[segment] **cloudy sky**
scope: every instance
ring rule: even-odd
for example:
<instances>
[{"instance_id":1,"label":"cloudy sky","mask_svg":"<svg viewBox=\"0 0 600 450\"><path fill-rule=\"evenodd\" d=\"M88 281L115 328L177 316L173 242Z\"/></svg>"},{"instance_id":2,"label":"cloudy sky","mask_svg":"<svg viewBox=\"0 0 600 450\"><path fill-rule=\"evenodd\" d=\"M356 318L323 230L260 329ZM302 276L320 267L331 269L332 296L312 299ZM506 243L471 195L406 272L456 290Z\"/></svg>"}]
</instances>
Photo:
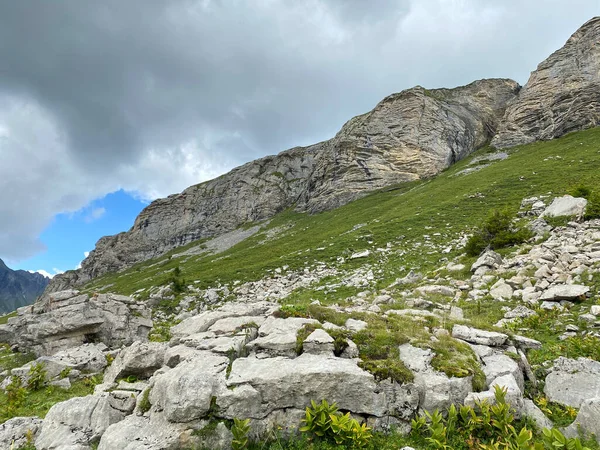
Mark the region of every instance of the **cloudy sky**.
<instances>
[{"instance_id":1,"label":"cloudy sky","mask_svg":"<svg viewBox=\"0 0 600 450\"><path fill-rule=\"evenodd\" d=\"M428 87L452 87L486 77L508 77L525 84L530 71L569 37L581 24L600 12L600 0L305 0L150 0L58 0L0 0L0 257L14 267L52 272L74 268L99 237L128 229L147 201L174 193L258 157L331 137L349 117L368 111L384 96L418 84Z\"/></svg>"}]
</instances>

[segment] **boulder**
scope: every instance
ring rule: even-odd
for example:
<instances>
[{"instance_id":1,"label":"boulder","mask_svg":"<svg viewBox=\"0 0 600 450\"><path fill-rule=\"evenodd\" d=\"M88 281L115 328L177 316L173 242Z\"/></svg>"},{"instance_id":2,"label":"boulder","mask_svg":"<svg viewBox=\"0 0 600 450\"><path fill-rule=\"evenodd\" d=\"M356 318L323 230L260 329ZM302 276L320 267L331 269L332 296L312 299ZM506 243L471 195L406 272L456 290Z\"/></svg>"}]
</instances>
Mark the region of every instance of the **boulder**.
<instances>
[{"instance_id":1,"label":"boulder","mask_svg":"<svg viewBox=\"0 0 600 450\"><path fill-rule=\"evenodd\" d=\"M340 409L351 411L356 414L363 414L380 417L394 415L410 418L418 406L418 389L412 384L399 385L390 383L384 388L378 386L371 374L358 367L356 360L305 353L294 359L280 357L261 359L255 357L241 358L234 361L229 378L226 383L228 387L217 400L226 417L239 417L239 409L245 405L244 410L246 417L261 419L266 417L275 410L291 408L302 410L314 399L326 399L330 402L336 402ZM242 403L241 399L247 399Z\"/></svg>"},{"instance_id":2,"label":"boulder","mask_svg":"<svg viewBox=\"0 0 600 450\"><path fill-rule=\"evenodd\" d=\"M137 341L130 346L125 348L120 352L106 371L104 378L104 383L111 383L115 381L119 378L123 378L132 375L141 378L149 378L159 368L164 364L166 348L166 344L157 342L143 342Z\"/></svg>"},{"instance_id":3,"label":"boulder","mask_svg":"<svg viewBox=\"0 0 600 450\"><path fill-rule=\"evenodd\" d=\"M521 391L524 391L524 380L522 371L517 362L516 362L508 356L499 353L495 353L482 358L483 364L482 370L486 376L486 385L489 386L493 383L493 381L502 376L510 374L514 377Z\"/></svg>"},{"instance_id":4,"label":"boulder","mask_svg":"<svg viewBox=\"0 0 600 450\"><path fill-rule=\"evenodd\" d=\"M565 432L565 434L573 437L578 436L580 431L585 435L595 435L597 441L600 443L600 397L584 399L580 406L580 408L577 417L573 424L570 425Z\"/></svg>"},{"instance_id":5,"label":"boulder","mask_svg":"<svg viewBox=\"0 0 600 450\"><path fill-rule=\"evenodd\" d=\"M513 295L513 289L510 285L506 283L504 279L499 279L490 289L490 296L496 300L506 300L510 299Z\"/></svg>"},{"instance_id":6,"label":"boulder","mask_svg":"<svg viewBox=\"0 0 600 450\"><path fill-rule=\"evenodd\" d=\"M174 337L172 342L176 343L180 337L187 336L206 331L220 320L229 318L267 316L279 309L279 305L269 302L255 302L251 303L229 302L216 309L207 311L195 316L186 319L171 328L171 331ZM243 319L241 322L250 323L253 319Z\"/></svg>"},{"instance_id":7,"label":"boulder","mask_svg":"<svg viewBox=\"0 0 600 450\"><path fill-rule=\"evenodd\" d=\"M552 422L539 408L532 400L525 398L523 402L522 414L532 419L540 430L546 428L550 429L554 426Z\"/></svg>"},{"instance_id":8,"label":"boulder","mask_svg":"<svg viewBox=\"0 0 600 450\"><path fill-rule=\"evenodd\" d=\"M497 378L492 382L488 391L482 392L473 392L469 394L465 400L464 404L470 406L476 406L477 402L486 401L491 404L495 404L495 390L496 386L500 387L506 390L506 396L504 400L514 408L516 419L521 417L523 409L523 394L517 381L511 373Z\"/></svg>"},{"instance_id":9,"label":"boulder","mask_svg":"<svg viewBox=\"0 0 600 450\"><path fill-rule=\"evenodd\" d=\"M491 346L501 346L507 341L508 337L506 334L481 330L463 325L454 325L452 331L452 337L466 341L470 343Z\"/></svg>"},{"instance_id":10,"label":"boulder","mask_svg":"<svg viewBox=\"0 0 600 450\"><path fill-rule=\"evenodd\" d=\"M555 198L551 204L545 209L541 216L542 217L550 217L573 216L578 218L583 216L588 202L585 198L576 198L569 195Z\"/></svg>"},{"instance_id":11,"label":"boulder","mask_svg":"<svg viewBox=\"0 0 600 450\"><path fill-rule=\"evenodd\" d=\"M150 394L150 400L151 404L162 410L169 422L188 422L202 418L210 411L212 398L217 394L220 386L224 386L225 380L225 372L229 363L229 358L204 351L203 354L189 361L181 363L174 368L163 373L155 376L155 382Z\"/></svg>"},{"instance_id":12,"label":"boulder","mask_svg":"<svg viewBox=\"0 0 600 450\"><path fill-rule=\"evenodd\" d=\"M545 383L544 391L549 400L558 403L576 408L580 407L584 401L591 398L600 397L600 362L585 358L571 359L560 357L555 361L551 372L547 375Z\"/></svg>"},{"instance_id":13,"label":"boulder","mask_svg":"<svg viewBox=\"0 0 600 450\"><path fill-rule=\"evenodd\" d=\"M56 404L48 411L39 434L35 442L37 450L50 450L73 449L82 450L91 448L90 444L98 441L109 426L121 420L125 417L124 413L111 407L108 396L87 396L85 397L78 397Z\"/></svg>"},{"instance_id":14,"label":"boulder","mask_svg":"<svg viewBox=\"0 0 600 450\"><path fill-rule=\"evenodd\" d=\"M513 335L511 338L513 344L517 347L525 350L530 349L541 349L542 343L539 341L533 339L518 335Z\"/></svg>"},{"instance_id":15,"label":"boulder","mask_svg":"<svg viewBox=\"0 0 600 450\"><path fill-rule=\"evenodd\" d=\"M187 425L169 423L162 414L153 414L149 417L133 415L128 416L123 420L110 426L102 436L97 450L174 450L182 448L182 443L185 443Z\"/></svg>"},{"instance_id":16,"label":"boulder","mask_svg":"<svg viewBox=\"0 0 600 450\"><path fill-rule=\"evenodd\" d=\"M586 295L589 291L589 287L581 285L576 285L564 285L552 286L542 293L539 301L546 301L559 302L565 300L569 301L584 300Z\"/></svg>"},{"instance_id":17,"label":"boulder","mask_svg":"<svg viewBox=\"0 0 600 450\"><path fill-rule=\"evenodd\" d=\"M520 305L504 314L504 318L508 319L521 318L526 318L531 316L536 315L536 312L522 305Z\"/></svg>"},{"instance_id":18,"label":"boulder","mask_svg":"<svg viewBox=\"0 0 600 450\"><path fill-rule=\"evenodd\" d=\"M456 378L458 377L449 377L445 374L434 370L431 365L431 361L435 355L430 349L423 349L415 347L410 344L404 344L399 347L400 358L404 365L414 373L414 383L419 389L419 408L424 411L433 411L437 409L442 411L446 410L453 404L462 404L464 400L472 389L472 377Z\"/></svg>"},{"instance_id":19,"label":"boulder","mask_svg":"<svg viewBox=\"0 0 600 450\"><path fill-rule=\"evenodd\" d=\"M108 349L106 345L102 343L98 343L96 344L84 344L80 346L67 349L58 352L51 356L51 359L59 361L73 367L74 369L89 372L102 372L107 366L106 352Z\"/></svg>"},{"instance_id":20,"label":"boulder","mask_svg":"<svg viewBox=\"0 0 600 450\"><path fill-rule=\"evenodd\" d=\"M16 417L11 419L10 419L0 425L0 449L18 449L32 443L31 440L35 441L43 422L39 417Z\"/></svg>"},{"instance_id":21,"label":"boulder","mask_svg":"<svg viewBox=\"0 0 600 450\"><path fill-rule=\"evenodd\" d=\"M303 350L305 353L316 354L323 354L328 355L333 354L334 348L334 340L325 330L321 329L316 329L304 340L303 345Z\"/></svg>"},{"instance_id":22,"label":"boulder","mask_svg":"<svg viewBox=\"0 0 600 450\"><path fill-rule=\"evenodd\" d=\"M457 291L447 286L441 285L425 285L417 288L414 290L419 294L424 296L433 295L437 295L448 296L453 297Z\"/></svg>"},{"instance_id":23,"label":"boulder","mask_svg":"<svg viewBox=\"0 0 600 450\"><path fill-rule=\"evenodd\" d=\"M128 297L112 294L102 294L90 296L74 290L44 294L32 307L30 311L15 317L9 322L10 334L10 343L17 346L22 351L32 351L38 355L51 355L60 351L80 346L92 340L112 348L128 345L137 340L146 340L152 325L150 309Z\"/></svg>"},{"instance_id":24,"label":"boulder","mask_svg":"<svg viewBox=\"0 0 600 450\"><path fill-rule=\"evenodd\" d=\"M284 319L282 318L269 317L258 330L258 338L248 343L247 348L251 351L258 353L264 353L271 356L279 356L296 357L297 332L306 325L313 324L318 324L319 322L313 319L295 318L293 317Z\"/></svg>"},{"instance_id":25,"label":"boulder","mask_svg":"<svg viewBox=\"0 0 600 450\"><path fill-rule=\"evenodd\" d=\"M474 272L478 269L482 267L486 267L492 269L498 268L502 261L502 256L499 254L491 250L488 250L483 253L471 267L471 271Z\"/></svg>"},{"instance_id":26,"label":"boulder","mask_svg":"<svg viewBox=\"0 0 600 450\"><path fill-rule=\"evenodd\" d=\"M345 322L345 327L349 330L353 332L357 332L361 331L367 327L368 326L367 322L350 318Z\"/></svg>"}]
</instances>

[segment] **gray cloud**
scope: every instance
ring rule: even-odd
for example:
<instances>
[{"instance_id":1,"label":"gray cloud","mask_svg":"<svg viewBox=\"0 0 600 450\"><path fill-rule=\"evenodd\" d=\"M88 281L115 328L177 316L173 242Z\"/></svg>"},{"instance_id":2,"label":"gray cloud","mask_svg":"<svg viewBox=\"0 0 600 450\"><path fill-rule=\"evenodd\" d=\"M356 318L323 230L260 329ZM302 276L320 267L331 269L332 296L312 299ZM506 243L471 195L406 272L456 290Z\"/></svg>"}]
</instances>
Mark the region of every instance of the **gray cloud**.
<instances>
[{"instance_id":1,"label":"gray cloud","mask_svg":"<svg viewBox=\"0 0 600 450\"><path fill-rule=\"evenodd\" d=\"M383 96L419 84L430 87L451 87L485 77L509 77L523 83L535 65L560 46L577 27L597 13L600 1L516 0L422 0L374 1L350 0L265 1L174 0L34 1L0 2L0 190L0 256L11 259L24 258L43 248L36 238L56 213L80 209L93 199L122 187L148 199L169 194L217 175L241 163L297 145L308 144L331 137L348 118L371 109Z\"/></svg>"}]
</instances>

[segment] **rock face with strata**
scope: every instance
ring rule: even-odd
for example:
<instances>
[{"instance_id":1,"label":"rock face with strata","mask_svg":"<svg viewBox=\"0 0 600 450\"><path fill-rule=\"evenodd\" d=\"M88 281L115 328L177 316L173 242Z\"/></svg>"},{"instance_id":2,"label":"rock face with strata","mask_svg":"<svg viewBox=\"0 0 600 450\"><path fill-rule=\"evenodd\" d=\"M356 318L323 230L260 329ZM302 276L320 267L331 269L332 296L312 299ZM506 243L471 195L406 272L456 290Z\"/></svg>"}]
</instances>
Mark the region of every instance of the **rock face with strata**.
<instances>
[{"instance_id":1,"label":"rock face with strata","mask_svg":"<svg viewBox=\"0 0 600 450\"><path fill-rule=\"evenodd\" d=\"M217 236L235 229L245 223L264 220L291 206L303 211L316 212L334 208L361 197L370 191L394 184L431 177L485 145L492 137L508 103L516 97L520 85L510 79L491 79L477 81L466 86L450 89L427 89L416 87L385 98L370 112L347 122L333 139L307 147L300 147L251 162L213 180L191 187L180 193L155 201L142 211L129 231L100 239L80 269L55 277L48 288L50 292L77 286L103 274L128 268L138 262L159 256L174 248L202 238Z\"/></svg>"},{"instance_id":2,"label":"rock face with strata","mask_svg":"<svg viewBox=\"0 0 600 450\"><path fill-rule=\"evenodd\" d=\"M19 351L32 351L38 355L48 355L86 343L101 342L110 347L117 347L130 344L139 339L145 340L152 326L151 313L145 306L128 297L114 294L95 294L91 296L74 290L69 290L44 295L32 306L19 309L17 316L9 319L7 325L0 325L0 334L7 342L18 347Z\"/></svg>"},{"instance_id":3,"label":"rock face with strata","mask_svg":"<svg viewBox=\"0 0 600 450\"><path fill-rule=\"evenodd\" d=\"M596 17L585 24L573 34L564 46L541 63L531 75L529 80L519 94L518 99L508 107L497 134L491 144L499 149L533 142L539 140L548 140L559 137L569 132L595 127L600 123L600 44L600 17Z\"/></svg>"}]
</instances>

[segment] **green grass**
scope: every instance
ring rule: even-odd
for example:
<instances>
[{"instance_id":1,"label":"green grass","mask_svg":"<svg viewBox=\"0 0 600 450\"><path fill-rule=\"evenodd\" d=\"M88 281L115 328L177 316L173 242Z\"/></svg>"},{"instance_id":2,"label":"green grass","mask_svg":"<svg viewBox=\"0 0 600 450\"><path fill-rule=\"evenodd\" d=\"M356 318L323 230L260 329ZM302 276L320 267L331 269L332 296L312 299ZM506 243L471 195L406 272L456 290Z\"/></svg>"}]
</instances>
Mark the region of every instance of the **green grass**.
<instances>
[{"instance_id":1,"label":"green grass","mask_svg":"<svg viewBox=\"0 0 600 450\"><path fill-rule=\"evenodd\" d=\"M22 366L35 359L35 355L28 353L27 354L21 353L13 353L10 348L7 344L0 344L0 372L13 369Z\"/></svg>"},{"instance_id":2,"label":"green grass","mask_svg":"<svg viewBox=\"0 0 600 450\"><path fill-rule=\"evenodd\" d=\"M75 397L80 397L89 395L93 393L95 382L88 379L73 382L71 388L67 390L60 388L51 386L35 391L28 390L23 403L13 412L9 413L6 408L8 402L6 394L3 390L0 390L0 423L3 423L13 417L30 416L36 416L44 418L49 409L55 404L69 399Z\"/></svg>"},{"instance_id":3,"label":"green grass","mask_svg":"<svg viewBox=\"0 0 600 450\"><path fill-rule=\"evenodd\" d=\"M523 197L552 193L560 195L581 184L594 186L600 184L599 128L567 135L560 139L517 147L510 151L510 157L465 176L452 176L465 168L471 158L461 161L434 179L387 188L335 210L313 215L304 214L289 210L276 215L266 229L217 256L203 255L183 259L172 256L197 243L174 250L156 260L141 263L121 273L106 275L85 286L90 291L106 289L125 294L131 294L139 289L166 283L169 271L179 266L186 281L200 280L199 287L209 287L217 282L250 281L260 279L274 269L287 264L292 269L299 269L316 262L337 265L336 259L367 248L374 249L392 242L407 253L401 258L385 258L373 253L368 259L347 260L339 267L349 270L368 262L379 263L383 273L378 278L377 287L382 287L405 273L408 266L424 270L432 269L439 262L439 254L424 247L415 247L415 242L424 242L423 235L439 232L442 236L431 236L430 242L441 244L465 229L473 229L495 209L506 209L515 214ZM265 234L269 229L291 225L290 229L265 242ZM451 258L461 253L455 248L447 257ZM356 224L367 224L353 231ZM558 155L563 158L544 159Z\"/></svg>"},{"instance_id":4,"label":"green grass","mask_svg":"<svg viewBox=\"0 0 600 450\"><path fill-rule=\"evenodd\" d=\"M16 311L2 316L0 316L0 325L5 324L6 324L11 317L15 317L17 315Z\"/></svg>"}]
</instances>

